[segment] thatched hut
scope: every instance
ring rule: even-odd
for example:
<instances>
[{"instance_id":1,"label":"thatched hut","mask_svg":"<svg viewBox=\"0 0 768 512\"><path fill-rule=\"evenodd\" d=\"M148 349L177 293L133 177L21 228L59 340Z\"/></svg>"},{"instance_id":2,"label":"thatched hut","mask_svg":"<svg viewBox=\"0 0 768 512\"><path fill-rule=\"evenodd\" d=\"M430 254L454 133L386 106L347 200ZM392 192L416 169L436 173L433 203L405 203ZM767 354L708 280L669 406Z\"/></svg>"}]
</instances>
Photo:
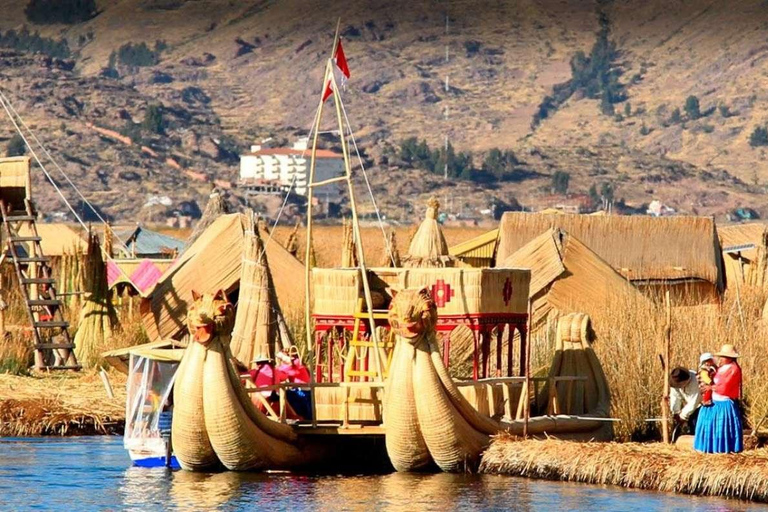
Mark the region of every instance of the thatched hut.
<instances>
[{"instance_id":1,"label":"thatched hut","mask_svg":"<svg viewBox=\"0 0 768 512\"><path fill-rule=\"evenodd\" d=\"M584 312L594 317L607 310L618 301L642 301L646 300L631 283L577 238L559 229L549 229L499 263L498 267L521 268L531 268L531 281L529 291L529 298L532 304L533 324L534 329L548 322L554 325L557 318L563 314L577 312Z\"/></svg>"},{"instance_id":2,"label":"thatched hut","mask_svg":"<svg viewBox=\"0 0 768 512\"><path fill-rule=\"evenodd\" d=\"M223 195L220 191L213 189L209 197L209 199L203 214L197 223L192 233L186 242L186 247L189 248L207 229L212 223L222 215L230 213L230 209Z\"/></svg>"},{"instance_id":3,"label":"thatched hut","mask_svg":"<svg viewBox=\"0 0 768 512\"><path fill-rule=\"evenodd\" d=\"M428 202L428 206L425 218L418 228L411 241L408 253L403 260L403 267L455 267L457 260L449 254L448 246L437 219L440 204L434 196Z\"/></svg>"},{"instance_id":4,"label":"thatched hut","mask_svg":"<svg viewBox=\"0 0 768 512\"><path fill-rule=\"evenodd\" d=\"M477 268L486 268L495 266L495 256L498 239L499 228L496 228L471 239L458 244L449 248L449 254L462 262L470 266Z\"/></svg>"},{"instance_id":5,"label":"thatched hut","mask_svg":"<svg viewBox=\"0 0 768 512\"><path fill-rule=\"evenodd\" d=\"M720 247L713 218L684 216L659 218L640 216L548 215L514 212L506 212L501 219L496 261L504 261L521 248L550 229L561 229L579 240L641 290L650 295L660 294L669 289L673 305L716 303L724 287Z\"/></svg>"},{"instance_id":6,"label":"thatched hut","mask_svg":"<svg viewBox=\"0 0 768 512\"><path fill-rule=\"evenodd\" d=\"M246 239L244 232L244 216L240 214L226 214L215 220L163 275L141 304L142 320L150 341L172 338L178 339L186 333L185 322L188 302L192 300L192 289L202 293L213 293L221 289L235 302L239 291L244 246ZM302 311L304 299L303 279L298 278L304 273L304 266L283 247L272 240L266 244L266 251L278 298L283 307L298 311Z\"/></svg>"},{"instance_id":7,"label":"thatched hut","mask_svg":"<svg viewBox=\"0 0 768 512\"><path fill-rule=\"evenodd\" d=\"M766 285L766 274L768 270L768 224L758 223L749 223L725 226L721 226L717 228L721 246L725 275L726 286L744 285L762 287Z\"/></svg>"}]
</instances>

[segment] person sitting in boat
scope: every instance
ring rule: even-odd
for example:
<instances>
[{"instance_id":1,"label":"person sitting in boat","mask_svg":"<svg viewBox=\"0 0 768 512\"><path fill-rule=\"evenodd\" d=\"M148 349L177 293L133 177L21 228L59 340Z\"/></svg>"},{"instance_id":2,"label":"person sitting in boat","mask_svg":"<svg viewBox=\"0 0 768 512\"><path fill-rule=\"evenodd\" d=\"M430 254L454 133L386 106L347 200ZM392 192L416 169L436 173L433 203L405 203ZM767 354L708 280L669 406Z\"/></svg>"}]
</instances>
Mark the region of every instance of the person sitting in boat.
<instances>
[{"instance_id":1,"label":"person sitting in boat","mask_svg":"<svg viewBox=\"0 0 768 512\"><path fill-rule=\"evenodd\" d=\"M296 347L290 347L289 353L279 352L277 358L281 363L278 369L282 374L286 376L289 382L299 384L308 384L310 381L310 374L308 369L301 361ZM311 401L309 390L297 388L290 388L286 390L286 396L288 403L297 416L296 419L306 419L308 420L312 418Z\"/></svg>"},{"instance_id":2,"label":"person sitting in boat","mask_svg":"<svg viewBox=\"0 0 768 512\"><path fill-rule=\"evenodd\" d=\"M690 433L695 432L701 397L699 385L696 378L697 374L695 371L687 369L683 367L678 367L673 369L670 375L670 410L673 416L675 423L675 430L678 435L682 434L684 430Z\"/></svg>"},{"instance_id":3,"label":"person sitting in boat","mask_svg":"<svg viewBox=\"0 0 768 512\"><path fill-rule=\"evenodd\" d=\"M712 390L711 385L717 370L716 364L714 360L714 356L710 353L705 353L700 356L700 364L697 377L699 384L702 388L702 399L701 397L702 406L712 406Z\"/></svg>"},{"instance_id":4,"label":"person sitting in boat","mask_svg":"<svg viewBox=\"0 0 768 512\"><path fill-rule=\"evenodd\" d=\"M742 381L742 371L737 362L739 355L732 344L725 344L715 355L718 359L718 368L711 386L703 385L711 388L713 405L709 407L702 408L698 421L695 434L694 447L697 451L707 453L737 453L743 451L743 427L740 404Z\"/></svg>"},{"instance_id":5,"label":"person sitting in boat","mask_svg":"<svg viewBox=\"0 0 768 512\"><path fill-rule=\"evenodd\" d=\"M267 387L276 385L287 378L279 369L275 367L273 360L267 356L258 356L252 362L257 366L248 372L252 382L257 388ZM264 413L268 413L267 405L271 410L276 416L279 409L279 396L276 390L255 391L253 401L254 405ZM257 393L261 396L256 396Z\"/></svg>"}]
</instances>

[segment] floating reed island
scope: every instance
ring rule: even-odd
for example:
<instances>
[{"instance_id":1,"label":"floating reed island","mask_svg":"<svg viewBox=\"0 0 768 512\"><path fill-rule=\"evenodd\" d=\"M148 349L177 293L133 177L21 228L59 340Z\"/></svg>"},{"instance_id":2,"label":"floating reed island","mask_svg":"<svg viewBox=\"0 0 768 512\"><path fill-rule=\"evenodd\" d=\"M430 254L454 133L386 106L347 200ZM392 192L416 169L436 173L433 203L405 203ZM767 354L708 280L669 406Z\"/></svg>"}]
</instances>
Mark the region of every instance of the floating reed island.
<instances>
[{"instance_id":1,"label":"floating reed island","mask_svg":"<svg viewBox=\"0 0 768 512\"><path fill-rule=\"evenodd\" d=\"M749 450L739 454L702 454L688 448L662 444L574 442L553 439L541 440L521 440L508 436L497 436L484 454L480 467L480 472L542 479L618 486L638 489L733 498L763 502L768 502L768 448Z\"/></svg>"},{"instance_id":2,"label":"floating reed island","mask_svg":"<svg viewBox=\"0 0 768 512\"><path fill-rule=\"evenodd\" d=\"M115 399L108 398L101 378L97 372L83 372L79 374L43 374L28 376L19 376L0 374L0 437L20 437L44 435L62 436L123 434L125 420L125 379L117 372L110 373Z\"/></svg>"}]
</instances>

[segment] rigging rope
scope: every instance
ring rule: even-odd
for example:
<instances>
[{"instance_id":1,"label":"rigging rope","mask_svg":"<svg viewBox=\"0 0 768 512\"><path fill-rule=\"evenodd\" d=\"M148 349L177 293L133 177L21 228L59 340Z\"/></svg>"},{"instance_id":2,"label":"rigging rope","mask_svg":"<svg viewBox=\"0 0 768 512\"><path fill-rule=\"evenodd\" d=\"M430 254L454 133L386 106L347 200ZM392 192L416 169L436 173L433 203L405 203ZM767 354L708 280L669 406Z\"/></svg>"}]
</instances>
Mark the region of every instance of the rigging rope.
<instances>
[{"instance_id":1,"label":"rigging rope","mask_svg":"<svg viewBox=\"0 0 768 512\"><path fill-rule=\"evenodd\" d=\"M38 138L34 132L28 126L21 115L15 109L9 99L0 90L0 95L5 101L10 109L27 132L31 136L51 162L77 194L96 216L104 225L105 229L109 229L112 233L114 238L125 250L127 254L130 254L130 250L128 247L116 233L113 229L81 192L59 165L47 149ZM75 217L77 215L72 207L67 203Z\"/></svg>"}]
</instances>

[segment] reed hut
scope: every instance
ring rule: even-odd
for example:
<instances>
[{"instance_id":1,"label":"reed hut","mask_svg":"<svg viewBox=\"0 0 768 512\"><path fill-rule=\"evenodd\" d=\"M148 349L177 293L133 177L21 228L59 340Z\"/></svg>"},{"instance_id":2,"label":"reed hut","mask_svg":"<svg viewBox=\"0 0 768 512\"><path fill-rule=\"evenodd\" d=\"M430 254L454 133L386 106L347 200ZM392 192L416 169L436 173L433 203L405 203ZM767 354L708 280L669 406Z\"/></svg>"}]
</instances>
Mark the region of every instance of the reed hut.
<instances>
[{"instance_id":1,"label":"reed hut","mask_svg":"<svg viewBox=\"0 0 768 512\"><path fill-rule=\"evenodd\" d=\"M495 256L498 238L499 229L497 228L449 248L449 253L460 261L470 266L477 268L487 268L495 266Z\"/></svg>"},{"instance_id":2,"label":"reed hut","mask_svg":"<svg viewBox=\"0 0 768 512\"><path fill-rule=\"evenodd\" d=\"M619 301L645 301L644 296L624 277L577 238L560 229L554 228L546 231L499 263L499 267L531 269L531 280L528 297L532 303L533 325L534 330L546 324L555 325L556 319L565 313L584 312L594 317Z\"/></svg>"},{"instance_id":3,"label":"reed hut","mask_svg":"<svg viewBox=\"0 0 768 512\"><path fill-rule=\"evenodd\" d=\"M403 260L403 266L412 268L417 267L455 267L457 260L450 255L447 243L438 222L439 201L433 197L428 202L426 215L413 237L410 244L408 253Z\"/></svg>"},{"instance_id":4,"label":"reed hut","mask_svg":"<svg viewBox=\"0 0 768 512\"><path fill-rule=\"evenodd\" d=\"M241 278L244 246L246 242L245 231L245 217L241 214L225 214L215 220L163 275L141 304L142 321L150 341L158 341L165 338L181 339L186 333L185 321L188 302L192 300L192 289L202 293L212 293L223 289L232 301L236 302ZM303 311L304 295L303 280L298 278L304 271L304 266L281 245L273 241L266 245L266 256L269 261L277 296L282 305L296 311Z\"/></svg>"},{"instance_id":5,"label":"reed hut","mask_svg":"<svg viewBox=\"0 0 768 512\"><path fill-rule=\"evenodd\" d=\"M237 309L230 347L233 355L244 366L249 367L256 357L268 357L273 360L277 352L293 344L276 294L263 242L251 216L247 214L244 219L245 223L243 252Z\"/></svg>"},{"instance_id":6,"label":"reed hut","mask_svg":"<svg viewBox=\"0 0 768 512\"><path fill-rule=\"evenodd\" d=\"M749 223L725 226L718 226L718 233L722 250L722 257L724 266L726 286L754 286L762 288L766 286L766 272L768 272L768 224L758 223Z\"/></svg>"},{"instance_id":7,"label":"reed hut","mask_svg":"<svg viewBox=\"0 0 768 512\"><path fill-rule=\"evenodd\" d=\"M616 215L598 216L567 214L551 215L515 212L506 212L501 219L496 260L503 261L549 229L560 229L575 237L647 295L660 295L669 290L674 305L717 303L724 288L724 279L722 271L720 246L713 218L684 216L658 218L642 216L624 216Z\"/></svg>"}]
</instances>

